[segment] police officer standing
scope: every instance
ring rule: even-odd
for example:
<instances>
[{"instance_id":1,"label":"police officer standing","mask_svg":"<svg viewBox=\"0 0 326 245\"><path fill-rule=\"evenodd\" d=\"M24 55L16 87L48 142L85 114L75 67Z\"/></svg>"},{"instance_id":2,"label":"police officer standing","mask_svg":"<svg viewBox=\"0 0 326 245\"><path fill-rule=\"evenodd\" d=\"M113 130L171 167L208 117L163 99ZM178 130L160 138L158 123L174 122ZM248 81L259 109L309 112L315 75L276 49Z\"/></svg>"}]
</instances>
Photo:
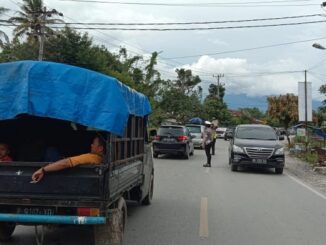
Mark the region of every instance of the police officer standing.
<instances>
[{"instance_id":1,"label":"police officer standing","mask_svg":"<svg viewBox=\"0 0 326 245\"><path fill-rule=\"evenodd\" d=\"M211 122L207 121L205 121L205 128L203 134L203 147L205 150L206 155L207 159L207 163L202 166L206 167L211 167L211 153L210 153L212 145L212 137Z\"/></svg>"}]
</instances>

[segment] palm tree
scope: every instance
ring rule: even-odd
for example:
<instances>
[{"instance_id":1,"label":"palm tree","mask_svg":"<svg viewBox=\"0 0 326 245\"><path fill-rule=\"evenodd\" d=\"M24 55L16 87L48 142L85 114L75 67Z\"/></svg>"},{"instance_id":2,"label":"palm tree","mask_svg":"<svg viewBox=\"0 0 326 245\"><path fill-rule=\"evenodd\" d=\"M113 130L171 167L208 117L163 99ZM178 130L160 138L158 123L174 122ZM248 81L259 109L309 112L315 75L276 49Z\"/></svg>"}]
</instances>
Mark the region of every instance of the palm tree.
<instances>
[{"instance_id":1,"label":"palm tree","mask_svg":"<svg viewBox=\"0 0 326 245\"><path fill-rule=\"evenodd\" d=\"M18 16L10 18L10 21L14 22L18 25L14 30L15 37L20 37L26 34L32 33L36 35L40 34L41 32L45 34L53 34L54 31L49 27L47 26L48 24L63 23L63 20L57 19L52 18L53 15L58 15L62 16L63 15L55 10L50 11L46 11L46 9L44 5L43 0L22 0L23 2L22 6L20 7L21 11L18 11Z\"/></svg>"},{"instance_id":2,"label":"palm tree","mask_svg":"<svg viewBox=\"0 0 326 245\"><path fill-rule=\"evenodd\" d=\"M9 42L9 38L8 37L5 33L5 32L0 30L0 47L3 47L4 43L2 39L3 38L7 43ZM0 8L0 17L4 12L8 11L8 9L1 7Z\"/></svg>"}]
</instances>

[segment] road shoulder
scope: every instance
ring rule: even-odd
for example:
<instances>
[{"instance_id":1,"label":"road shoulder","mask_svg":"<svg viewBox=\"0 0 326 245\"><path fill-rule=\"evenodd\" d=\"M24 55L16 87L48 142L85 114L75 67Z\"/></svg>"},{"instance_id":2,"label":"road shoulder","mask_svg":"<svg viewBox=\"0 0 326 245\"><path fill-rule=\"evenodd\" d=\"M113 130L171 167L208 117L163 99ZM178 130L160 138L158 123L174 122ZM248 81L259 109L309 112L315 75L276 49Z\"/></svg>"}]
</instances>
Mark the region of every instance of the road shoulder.
<instances>
[{"instance_id":1,"label":"road shoulder","mask_svg":"<svg viewBox=\"0 0 326 245\"><path fill-rule=\"evenodd\" d=\"M308 163L301 160L292 156L287 152L286 153L286 161L285 168L288 172L290 174L297 177L297 178L311 186L316 188L324 194L326 194L326 176L322 174L313 171L313 169Z\"/></svg>"}]
</instances>

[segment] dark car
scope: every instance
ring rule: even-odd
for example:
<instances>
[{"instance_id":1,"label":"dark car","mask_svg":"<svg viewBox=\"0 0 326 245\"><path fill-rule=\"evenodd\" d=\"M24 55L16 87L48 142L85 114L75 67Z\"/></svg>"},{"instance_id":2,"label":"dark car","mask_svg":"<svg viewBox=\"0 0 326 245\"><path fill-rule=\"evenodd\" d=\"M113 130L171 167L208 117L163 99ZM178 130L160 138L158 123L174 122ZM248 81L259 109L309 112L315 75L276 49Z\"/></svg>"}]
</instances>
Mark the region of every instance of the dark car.
<instances>
[{"instance_id":1,"label":"dark car","mask_svg":"<svg viewBox=\"0 0 326 245\"><path fill-rule=\"evenodd\" d=\"M153 155L155 159L161 154L165 154L167 153L183 155L188 160L190 155L193 155L194 151L194 147L191 134L188 128L184 126L174 125L167 125L159 127L157 134L152 142L153 146Z\"/></svg>"},{"instance_id":2,"label":"dark car","mask_svg":"<svg viewBox=\"0 0 326 245\"><path fill-rule=\"evenodd\" d=\"M235 128L233 127L229 128L227 128L227 129L224 136L224 140L226 141L231 138L232 138L233 133Z\"/></svg>"},{"instance_id":3,"label":"dark car","mask_svg":"<svg viewBox=\"0 0 326 245\"><path fill-rule=\"evenodd\" d=\"M236 127L232 138L231 138L229 150L229 162L232 171L237 171L239 167L246 167L269 168L275 168L275 172L278 174L282 174L283 172L285 157L284 156L284 149L283 145L278 141L285 138L282 136L278 136L273 128L269 126L253 124L254 125L240 125Z\"/></svg>"}]
</instances>

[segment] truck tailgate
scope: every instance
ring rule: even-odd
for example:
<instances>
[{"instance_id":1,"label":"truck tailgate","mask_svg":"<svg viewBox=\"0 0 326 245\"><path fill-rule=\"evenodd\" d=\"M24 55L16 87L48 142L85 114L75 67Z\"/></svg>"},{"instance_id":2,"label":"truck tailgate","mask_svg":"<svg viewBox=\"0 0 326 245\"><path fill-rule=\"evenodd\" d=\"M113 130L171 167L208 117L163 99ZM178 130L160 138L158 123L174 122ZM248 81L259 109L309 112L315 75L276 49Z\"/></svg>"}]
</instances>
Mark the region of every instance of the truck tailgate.
<instances>
[{"instance_id":1,"label":"truck tailgate","mask_svg":"<svg viewBox=\"0 0 326 245\"><path fill-rule=\"evenodd\" d=\"M99 174L101 172L99 166L83 166L56 172L46 174L40 182L36 183L31 183L31 177L34 171L44 164L34 163L21 163L14 162L10 163L0 163L0 198L21 198L52 199L75 200L98 200L103 198L104 176Z\"/></svg>"}]
</instances>

